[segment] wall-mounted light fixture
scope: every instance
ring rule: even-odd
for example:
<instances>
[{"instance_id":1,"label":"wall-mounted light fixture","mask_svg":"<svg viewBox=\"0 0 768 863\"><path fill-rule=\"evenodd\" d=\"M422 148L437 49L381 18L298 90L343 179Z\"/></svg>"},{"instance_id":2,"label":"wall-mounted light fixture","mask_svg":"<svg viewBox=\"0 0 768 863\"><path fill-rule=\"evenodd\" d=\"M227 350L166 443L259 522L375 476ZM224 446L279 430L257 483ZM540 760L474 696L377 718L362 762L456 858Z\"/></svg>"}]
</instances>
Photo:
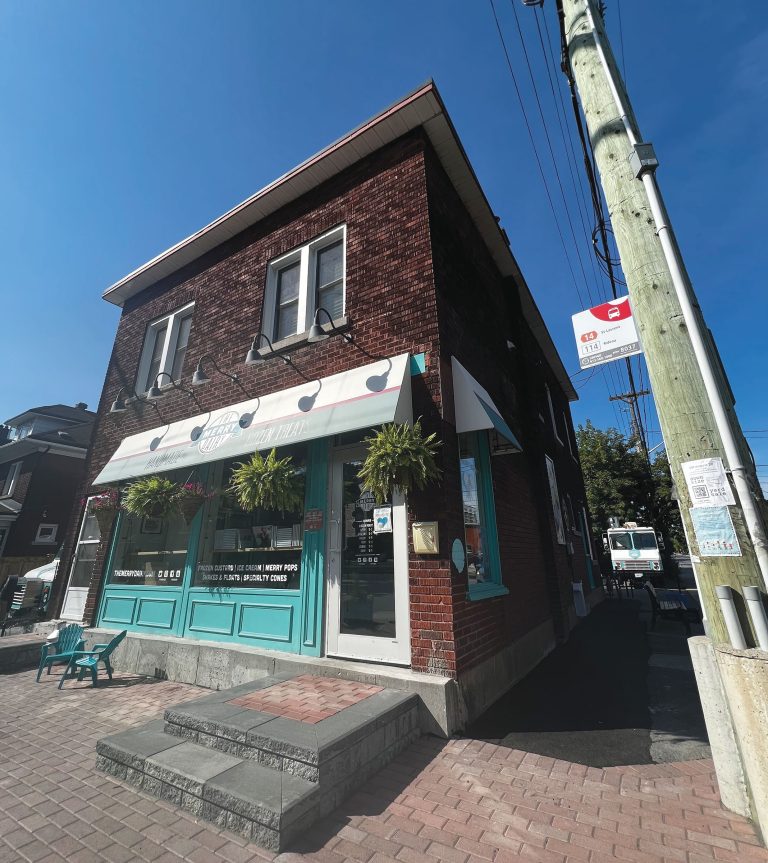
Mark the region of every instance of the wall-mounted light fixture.
<instances>
[{"instance_id":1,"label":"wall-mounted light fixture","mask_svg":"<svg viewBox=\"0 0 768 863\"><path fill-rule=\"evenodd\" d=\"M332 333L340 336L350 344L353 340L351 334L340 331L336 326L330 313L324 307L318 307L315 312L314 320L309 332L307 339L308 343L313 344L329 338L331 333L322 326L319 319L321 313L327 317Z\"/></svg>"},{"instance_id":2,"label":"wall-mounted light fixture","mask_svg":"<svg viewBox=\"0 0 768 863\"><path fill-rule=\"evenodd\" d=\"M160 372L156 377L153 385L146 395L146 399L152 402L167 395L167 389L162 389L158 386L158 382L161 377L165 376L169 378L169 384L170 388L178 390L190 396L190 397L202 412L203 408L193 392L179 385L172 377L170 373L166 372Z\"/></svg>"},{"instance_id":3,"label":"wall-mounted light fixture","mask_svg":"<svg viewBox=\"0 0 768 863\"><path fill-rule=\"evenodd\" d=\"M191 386L200 386L209 382L210 380L203 367L203 362L209 362L220 375L224 376L237 383L239 379L237 375L225 372L219 367L214 358L210 355L206 354L198 360L197 366L191 380Z\"/></svg>"},{"instance_id":4,"label":"wall-mounted light fixture","mask_svg":"<svg viewBox=\"0 0 768 863\"><path fill-rule=\"evenodd\" d=\"M109 414L118 414L126 412L127 408L127 403L123 394L127 391L128 387L121 386L111 406ZM166 423L155 401L151 401L147 396L141 396L133 390L132 393L133 403L147 403L151 405L157 413L161 422Z\"/></svg>"},{"instance_id":5,"label":"wall-mounted light fixture","mask_svg":"<svg viewBox=\"0 0 768 863\"><path fill-rule=\"evenodd\" d=\"M251 347L246 356L245 365L257 365L265 362L268 356L276 356L282 359L285 364L292 364L290 356L276 351L269 337L263 333L259 333L253 339ZM269 354L265 356L260 353L259 348L259 344L261 340L266 341L269 349Z\"/></svg>"}]
</instances>

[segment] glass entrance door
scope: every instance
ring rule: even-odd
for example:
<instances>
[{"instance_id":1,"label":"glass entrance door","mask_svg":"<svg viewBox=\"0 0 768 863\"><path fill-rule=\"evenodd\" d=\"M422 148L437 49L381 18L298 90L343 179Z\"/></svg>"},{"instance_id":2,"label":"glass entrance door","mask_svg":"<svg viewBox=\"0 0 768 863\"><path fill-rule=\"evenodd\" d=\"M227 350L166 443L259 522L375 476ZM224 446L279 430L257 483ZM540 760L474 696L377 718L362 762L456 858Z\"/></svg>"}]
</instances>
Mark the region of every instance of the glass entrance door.
<instances>
[{"instance_id":1,"label":"glass entrance door","mask_svg":"<svg viewBox=\"0 0 768 863\"><path fill-rule=\"evenodd\" d=\"M402 495L382 505L377 505L371 493L364 490L357 476L366 454L363 447L338 449L331 460L328 544L327 654L332 655L410 665L410 633L408 619L406 512Z\"/></svg>"}]
</instances>

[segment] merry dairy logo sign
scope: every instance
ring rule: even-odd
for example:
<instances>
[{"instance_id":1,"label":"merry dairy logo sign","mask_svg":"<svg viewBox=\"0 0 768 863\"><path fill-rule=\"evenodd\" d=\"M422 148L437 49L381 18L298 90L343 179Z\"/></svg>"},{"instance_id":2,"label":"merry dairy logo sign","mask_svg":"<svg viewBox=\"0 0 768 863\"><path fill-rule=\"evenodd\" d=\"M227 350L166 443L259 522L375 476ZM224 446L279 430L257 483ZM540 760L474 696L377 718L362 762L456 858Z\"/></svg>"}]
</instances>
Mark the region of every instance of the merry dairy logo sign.
<instances>
[{"instance_id":1,"label":"merry dairy logo sign","mask_svg":"<svg viewBox=\"0 0 768 863\"><path fill-rule=\"evenodd\" d=\"M226 411L218 417L212 420L202 431L197 446L201 454L208 455L214 452L231 438L241 434L240 417L236 411Z\"/></svg>"},{"instance_id":2,"label":"merry dairy logo sign","mask_svg":"<svg viewBox=\"0 0 768 863\"><path fill-rule=\"evenodd\" d=\"M628 296L624 296L571 316L579 357L580 367L584 368L641 353L642 351Z\"/></svg>"}]
</instances>

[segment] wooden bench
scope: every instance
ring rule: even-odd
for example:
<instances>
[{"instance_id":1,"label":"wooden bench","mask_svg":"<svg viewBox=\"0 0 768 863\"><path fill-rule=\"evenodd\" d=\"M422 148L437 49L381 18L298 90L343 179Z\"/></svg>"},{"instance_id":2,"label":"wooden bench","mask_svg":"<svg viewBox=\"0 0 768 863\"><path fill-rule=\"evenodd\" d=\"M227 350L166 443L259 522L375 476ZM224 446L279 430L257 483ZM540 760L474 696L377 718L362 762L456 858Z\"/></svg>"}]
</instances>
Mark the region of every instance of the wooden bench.
<instances>
[{"instance_id":1,"label":"wooden bench","mask_svg":"<svg viewBox=\"0 0 768 863\"><path fill-rule=\"evenodd\" d=\"M702 623L702 611L695 606L687 594L680 592L663 591L659 596L656 590L648 581L644 586L650 598L652 615L651 628L655 627L657 618L679 622L683 624L687 635L690 636L690 623Z\"/></svg>"}]
</instances>

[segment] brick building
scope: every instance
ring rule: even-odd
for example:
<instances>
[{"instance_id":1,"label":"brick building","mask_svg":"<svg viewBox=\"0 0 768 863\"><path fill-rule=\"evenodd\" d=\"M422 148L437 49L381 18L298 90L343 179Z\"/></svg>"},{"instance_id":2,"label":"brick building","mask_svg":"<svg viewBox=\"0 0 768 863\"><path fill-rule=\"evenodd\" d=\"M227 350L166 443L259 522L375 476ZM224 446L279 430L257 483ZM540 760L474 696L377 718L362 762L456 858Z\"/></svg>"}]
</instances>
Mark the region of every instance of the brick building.
<instances>
[{"instance_id":1,"label":"brick building","mask_svg":"<svg viewBox=\"0 0 768 863\"><path fill-rule=\"evenodd\" d=\"M137 519L122 513L101 543L94 520L87 518L89 541L70 536L69 554L76 569L83 548L91 578L84 616L89 623L166 639L183 638L314 657L391 664L458 683L460 705L453 727L477 713L546 654L596 598L585 499L569 408L574 390L494 214L481 190L434 85L427 84L109 288L104 299L123 308L88 463L88 494L158 472L217 491L188 525L183 518ZM418 418L440 441L441 482L378 508L356 478L372 426ZM242 512L224 490L234 463L273 446L293 458L306 484L304 513Z\"/></svg>"},{"instance_id":2,"label":"brick building","mask_svg":"<svg viewBox=\"0 0 768 863\"><path fill-rule=\"evenodd\" d=\"M73 407L61 404L32 408L7 420L0 428L0 585L9 576L22 577L29 571L53 560L64 539L71 517L76 509L75 500L85 478L86 455L96 415L81 403Z\"/></svg>"}]
</instances>

